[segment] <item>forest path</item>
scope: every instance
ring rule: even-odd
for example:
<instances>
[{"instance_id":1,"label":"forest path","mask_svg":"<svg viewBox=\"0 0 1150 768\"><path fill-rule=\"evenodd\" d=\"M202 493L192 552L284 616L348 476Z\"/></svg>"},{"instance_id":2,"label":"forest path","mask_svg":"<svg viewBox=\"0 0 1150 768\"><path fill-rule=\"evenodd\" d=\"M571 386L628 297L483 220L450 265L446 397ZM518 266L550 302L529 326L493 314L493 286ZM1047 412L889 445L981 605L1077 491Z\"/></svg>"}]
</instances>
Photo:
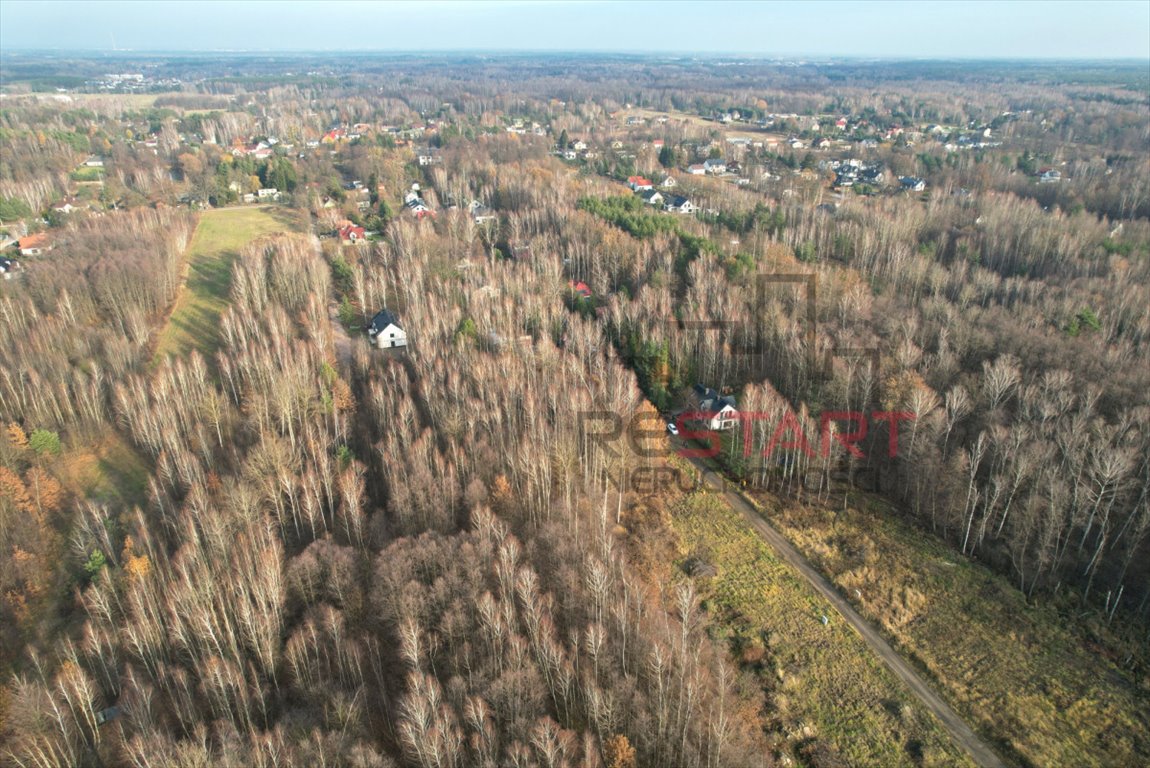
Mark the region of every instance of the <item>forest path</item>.
<instances>
[{"instance_id":1,"label":"forest path","mask_svg":"<svg viewBox=\"0 0 1150 768\"><path fill-rule=\"evenodd\" d=\"M875 627L862 617L822 574L737 491L727 490L719 493L730 506L741 514L752 527L775 551L782 560L788 564L800 575L823 597L832 604L890 670L901 680L921 703L935 715L958 746L967 752L977 764L986 768L1006 768L1006 763L984 742L955 710L937 694L925 678L892 647ZM691 463L704 475L705 487L716 488L726 487L721 476L706 481L707 474L716 474L700 458L690 458Z\"/></svg>"}]
</instances>

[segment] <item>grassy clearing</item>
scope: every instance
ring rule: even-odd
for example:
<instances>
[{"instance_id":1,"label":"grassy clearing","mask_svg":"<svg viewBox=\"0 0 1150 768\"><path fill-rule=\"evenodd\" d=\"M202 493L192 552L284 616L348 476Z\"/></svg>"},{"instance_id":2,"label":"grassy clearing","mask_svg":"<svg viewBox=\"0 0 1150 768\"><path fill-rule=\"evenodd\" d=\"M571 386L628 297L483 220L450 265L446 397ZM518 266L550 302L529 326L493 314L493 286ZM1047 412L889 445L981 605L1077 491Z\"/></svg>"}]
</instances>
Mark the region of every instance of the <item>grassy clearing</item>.
<instances>
[{"instance_id":1,"label":"grassy clearing","mask_svg":"<svg viewBox=\"0 0 1150 768\"><path fill-rule=\"evenodd\" d=\"M76 497L123 508L145 504L147 497L148 466L136 451L115 430L107 429L99 436L85 443L85 447L68 451L55 464L55 473L65 488Z\"/></svg>"},{"instance_id":2,"label":"grassy clearing","mask_svg":"<svg viewBox=\"0 0 1150 768\"><path fill-rule=\"evenodd\" d=\"M753 138L760 141L771 139L781 142L787 138L784 134L769 132L744 123L724 124L714 120L710 120L698 115L672 110L654 110L642 108L623 109L617 113L616 118L621 122L632 116L644 118L650 122L665 114L671 122L684 122L694 127L720 131L729 136Z\"/></svg>"},{"instance_id":3,"label":"grassy clearing","mask_svg":"<svg viewBox=\"0 0 1150 768\"><path fill-rule=\"evenodd\" d=\"M682 549L716 567L714 576L699 578L707 604L745 665L755 671L769 695L768 718L775 718L798 750L812 738L830 746L849 765L913 766L918 765L971 765L930 713L924 712L845 621L794 572L774 556L770 548L739 515L718 497L701 491L678 499L671 520Z\"/></svg>"},{"instance_id":4,"label":"grassy clearing","mask_svg":"<svg viewBox=\"0 0 1150 768\"><path fill-rule=\"evenodd\" d=\"M1066 628L1065 621L1053 608L1027 605L1019 591L981 565L967 561L946 544L877 508L884 502L866 496L866 508L851 507L845 513L787 503L776 510L777 500L767 498L771 522L828 575L865 616L883 627L907 657L913 658L935 678L943 692L974 727L1013 752L1018 761L1035 765L1109 766L1150 765L1150 693L1105 658L1085 647L1086 639Z\"/></svg>"},{"instance_id":5,"label":"grassy clearing","mask_svg":"<svg viewBox=\"0 0 1150 768\"><path fill-rule=\"evenodd\" d=\"M220 316L227 305L231 281L231 266L242 247L261 235L291 231L300 231L302 226L295 214L287 209L271 207L214 209L202 214L188 251L186 281L177 298L171 316L159 334L153 364L170 355L181 356L195 349L209 356L218 348Z\"/></svg>"},{"instance_id":6,"label":"grassy clearing","mask_svg":"<svg viewBox=\"0 0 1150 768\"><path fill-rule=\"evenodd\" d=\"M105 172L102 168L94 167L82 167L72 172L71 177L73 181L85 183L98 183Z\"/></svg>"}]
</instances>

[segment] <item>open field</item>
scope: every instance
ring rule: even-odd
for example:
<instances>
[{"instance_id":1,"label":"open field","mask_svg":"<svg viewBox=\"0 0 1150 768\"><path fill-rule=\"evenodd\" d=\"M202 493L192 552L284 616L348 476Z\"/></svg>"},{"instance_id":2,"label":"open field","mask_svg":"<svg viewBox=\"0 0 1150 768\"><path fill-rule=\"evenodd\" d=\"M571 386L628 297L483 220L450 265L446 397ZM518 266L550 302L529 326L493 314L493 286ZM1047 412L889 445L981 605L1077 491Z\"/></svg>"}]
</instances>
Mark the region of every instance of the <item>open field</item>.
<instances>
[{"instance_id":1,"label":"open field","mask_svg":"<svg viewBox=\"0 0 1150 768\"><path fill-rule=\"evenodd\" d=\"M632 116L645 118L652 127L659 127L653 121L660 116L667 116L669 123L685 123L693 127L720 131L726 135L736 137L744 137L759 141L774 140L781 143L787 138L784 134L765 130L749 123L739 123L725 124L696 115L674 111L662 111L639 108L623 109L616 113L615 118L621 122Z\"/></svg>"},{"instance_id":2,"label":"open field","mask_svg":"<svg viewBox=\"0 0 1150 768\"><path fill-rule=\"evenodd\" d=\"M958 750L936 719L923 710L834 609L773 553L743 518L717 495L698 493L682 498L671 521L685 551L717 568L717 573L700 587L717 622L732 635L731 640L745 663L755 668L762 683L769 692L768 717L777 719L795 743L814 737L830 745L848 765L970 765L967 756Z\"/></svg>"},{"instance_id":3,"label":"open field","mask_svg":"<svg viewBox=\"0 0 1150 768\"><path fill-rule=\"evenodd\" d=\"M73 108L98 108L113 105L126 110L139 110L151 108L159 98L185 95L177 91L170 92L138 93L36 93L0 94L0 101L14 103L31 101L38 102L50 102Z\"/></svg>"},{"instance_id":4,"label":"open field","mask_svg":"<svg viewBox=\"0 0 1150 768\"><path fill-rule=\"evenodd\" d=\"M181 289L168 322L159 333L153 363L169 355L183 356L195 348L206 355L213 354L219 343L218 328L221 314L227 305L231 279L231 266L242 247L262 235L302 229L294 213L287 209L274 207L238 207L210 210L202 214L187 253L185 284Z\"/></svg>"},{"instance_id":5,"label":"open field","mask_svg":"<svg viewBox=\"0 0 1150 768\"><path fill-rule=\"evenodd\" d=\"M896 641L903 653L930 672L946 695L972 724L994 739L1006 753L1026 765L1114 766L1143 764L1150 749L1149 694L1103 656L1087 648L1085 639L1070 632L1053 608L1027 605L1022 595L1002 577L961 557L944 543L874 509L851 507L845 513L788 504L763 496L771 522L827 574L855 606ZM869 504L881 501L860 495Z\"/></svg>"}]
</instances>

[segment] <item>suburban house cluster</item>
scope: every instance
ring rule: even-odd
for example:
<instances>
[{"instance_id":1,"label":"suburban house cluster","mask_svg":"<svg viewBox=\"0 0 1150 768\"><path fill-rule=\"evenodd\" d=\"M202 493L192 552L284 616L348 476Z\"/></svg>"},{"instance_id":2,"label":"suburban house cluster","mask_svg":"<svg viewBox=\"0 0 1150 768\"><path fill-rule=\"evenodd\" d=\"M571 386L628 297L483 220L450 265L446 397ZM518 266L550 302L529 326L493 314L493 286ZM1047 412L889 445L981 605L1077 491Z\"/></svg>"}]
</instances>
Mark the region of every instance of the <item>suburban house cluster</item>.
<instances>
[{"instance_id":1,"label":"suburban house cluster","mask_svg":"<svg viewBox=\"0 0 1150 768\"><path fill-rule=\"evenodd\" d=\"M665 194L656 188L653 182L643 176L633 176L628 178L627 184L646 204L670 213L683 214L692 214L698 209L686 196L669 193ZM677 185L673 177L668 176L659 186L665 189L671 189Z\"/></svg>"},{"instance_id":2,"label":"suburban house cluster","mask_svg":"<svg viewBox=\"0 0 1150 768\"><path fill-rule=\"evenodd\" d=\"M869 165L857 159L834 160L830 165L836 176L834 184L837 187L851 187L857 183L877 185L882 184L884 180L884 174L882 168L877 165Z\"/></svg>"}]
</instances>

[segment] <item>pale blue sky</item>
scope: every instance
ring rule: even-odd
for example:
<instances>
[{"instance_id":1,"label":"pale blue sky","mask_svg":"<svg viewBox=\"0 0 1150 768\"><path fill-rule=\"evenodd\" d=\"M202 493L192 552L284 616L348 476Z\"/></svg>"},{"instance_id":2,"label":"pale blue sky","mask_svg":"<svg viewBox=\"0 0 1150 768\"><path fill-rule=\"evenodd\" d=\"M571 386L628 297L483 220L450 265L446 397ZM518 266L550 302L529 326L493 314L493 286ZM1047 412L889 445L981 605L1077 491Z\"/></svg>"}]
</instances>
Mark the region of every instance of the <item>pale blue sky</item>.
<instances>
[{"instance_id":1,"label":"pale blue sky","mask_svg":"<svg viewBox=\"0 0 1150 768\"><path fill-rule=\"evenodd\" d=\"M0 49L112 49L144 50L364 50L607 51L625 53L733 53L772 56L851 56L905 58L1132 58L1150 60L1150 0L906 0L794 2L686 2L675 0L635 2L511 0L423 0L419 2L250 0L179 2L109 0L73 1L37 0L0 0Z\"/></svg>"}]
</instances>

